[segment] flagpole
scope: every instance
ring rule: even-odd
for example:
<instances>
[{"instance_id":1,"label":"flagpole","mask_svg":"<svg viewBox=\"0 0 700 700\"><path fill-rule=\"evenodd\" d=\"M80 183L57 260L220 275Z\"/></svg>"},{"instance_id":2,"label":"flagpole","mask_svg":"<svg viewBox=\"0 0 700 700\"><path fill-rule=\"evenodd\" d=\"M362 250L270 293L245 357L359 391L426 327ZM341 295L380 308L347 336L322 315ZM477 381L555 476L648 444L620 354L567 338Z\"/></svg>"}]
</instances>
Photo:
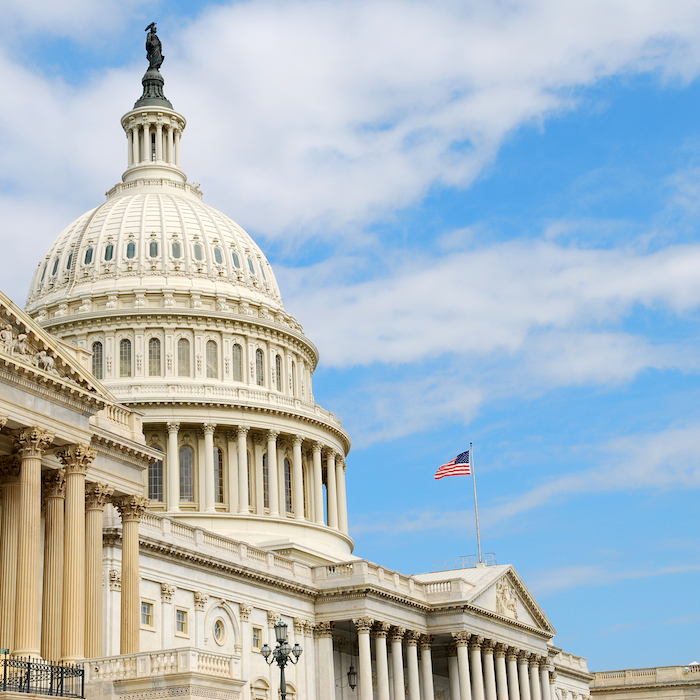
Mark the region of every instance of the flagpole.
<instances>
[{"instance_id":1,"label":"flagpole","mask_svg":"<svg viewBox=\"0 0 700 700\"><path fill-rule=\"evenodd\" d=\"M475 476L474 459L473 445L470 441L470 454L471 470L473 479L473 483L475 507L476 529L478 548L478 561L480 565L482 562L482 554L480 536L479 520L478 511L477 493Z\"/></svg>"}]
</instances>

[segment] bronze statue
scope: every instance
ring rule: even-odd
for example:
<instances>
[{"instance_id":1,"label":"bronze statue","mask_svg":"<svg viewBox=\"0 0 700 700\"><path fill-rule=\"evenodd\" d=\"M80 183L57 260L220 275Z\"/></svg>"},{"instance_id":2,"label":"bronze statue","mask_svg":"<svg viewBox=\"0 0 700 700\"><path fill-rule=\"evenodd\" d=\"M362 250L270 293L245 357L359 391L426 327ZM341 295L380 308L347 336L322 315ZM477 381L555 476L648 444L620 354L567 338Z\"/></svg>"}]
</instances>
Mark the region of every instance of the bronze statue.
<instances>
[{"instance_id":1,"label":"bronze statue","mask_svg":"<svg viewBox=\"0 0 700 700\"><path fill-rule=\"evenodd\" d=\"M147 57L149 61L149 70L154 70L158 71L163 62L164 58L162 51L162 45L160 40L156 33L157 31L155 22L152 22L146 29L149 33L146 40L146 45Z\"/></svg>"}]
</instances>

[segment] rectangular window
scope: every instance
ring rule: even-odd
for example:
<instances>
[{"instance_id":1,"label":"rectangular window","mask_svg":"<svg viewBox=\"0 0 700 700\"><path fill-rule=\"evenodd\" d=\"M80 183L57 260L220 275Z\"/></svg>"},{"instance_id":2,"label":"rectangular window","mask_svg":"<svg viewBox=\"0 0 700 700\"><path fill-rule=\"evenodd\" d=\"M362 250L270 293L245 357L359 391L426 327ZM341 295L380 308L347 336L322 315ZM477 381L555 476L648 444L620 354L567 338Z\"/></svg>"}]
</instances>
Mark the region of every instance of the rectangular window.
<instances>
[{"instance_id":1,"label":"rectangular window","mask_svg":"<svg viewBox=\"0 0 700 700\"><path fill-rule=\"evenodd\" d=\"M217 346L214 341L211 340L206 343L206 374L207 378L218 378L218 357Z\"/></svg>"},{"instance_id":2,"label":"rectangular window","mask_svg":"<svg viewBox=\"0 0 700 700\"><path fill-rule=\"evenodd\" d=\"M176 610L176 633L186 635L187 633L187 612L183 610Z\"/></svg>"},{"instance_id":3,"label":"rectangular window","mask_svg":"<svg viewBox=\"0 0 700 700\"><path fill-rule=\"evenodd\" d=\"M161 344L159 339L155 338L150 338L148 347L149 359L149 376L161 376Z\"/></svg>"},{"instance_id":4,"label":"rectangular window","mask_svg":"<svg viewBox=\"0 0 700 700\"><path fill-rule=\"evenodd\" d=\"M149 627L153 627L153 605L150 603L141 601L141 625Z\"/></svg>"},{"instance_id":5,"label":"rectangular window","mask_svg":"<svg viewBox=\"0 0 700 700\"><path fill-rule=\"evenodd\" d=\"M262 632L261 628L252 627L252 645L254 649L261 649L262 645Z\"/></svg>"},{"instance_id":6,"label":"rectangular window","mask_svg":"<svg viewBox=\"0 0 700 700\"><path fill-rule=\"evenodd\" d=\"M216 503L224 503L224 479L223 456L222 450L215 446L214 451L214 470Z\"/></svg>"},{"instance_id":7,"label":"rectangular window","mask_svg":"<svg viewBox=\"0 0 700 700\"><path fill-rule=\"evenodd\" d=\"M130 340L125 339L120 341L120 377L132 377L132 348Z\"/></svg>"},{"instance_id":8,"label":"rectangular window","mask_svg":"<svg viewBox=\"0 0 700 700\"><path fill-rule=\"evenodd\" d=\"M190 342L185 337L178 340L178 376L185 377L190 377Z\"/></svg>"},{"instance_id":9,"label":"rectangular window","mask_svg":"<svg viewBox=\"0 0 700 700\"><path fill-rule=\"evenodd\" d=\"M149 465L148 470L148 496L151 501L162 502L163 500L163 462L162 459ZM160 448L154 448L160 451Z\"/></svg>"}]
</instances>

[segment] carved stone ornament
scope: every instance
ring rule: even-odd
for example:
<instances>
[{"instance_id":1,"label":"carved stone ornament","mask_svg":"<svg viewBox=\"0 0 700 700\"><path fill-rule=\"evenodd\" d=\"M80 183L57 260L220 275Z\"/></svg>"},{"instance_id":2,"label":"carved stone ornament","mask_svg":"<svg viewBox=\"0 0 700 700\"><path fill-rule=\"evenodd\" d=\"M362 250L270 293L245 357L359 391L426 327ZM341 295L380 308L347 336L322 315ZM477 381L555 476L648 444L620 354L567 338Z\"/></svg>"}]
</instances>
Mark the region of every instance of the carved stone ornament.
<instances>
[{"instance_id":1,"label":"carved stone ornament","mask_svg":"<svg viewBox=\"0 0 700 700\"><path fill-rule=\"evenodd\" d=\"M406 629L402 627L392 627L389 633L390 642L402 642L405 634L406 633Z\"/></svg>"},{"instance_id":2,"label":"carved stone ornament","mask_svg":"<svg viewBox=\"0 0 700 700\"><path fill-rule=\"evenodd\" d=\"M292 438L292 444L295 446L301 446L304 440L304 437L300 435L294 435Z\"/></svg>"},{"instance_id":3,"label":"carved stone ornament","mask_svg":"<svg viewBox=\"0 0 700 700\"><path fill-rule=\"evenodd\" d=\"M500 643L496 643L494 651L496 658L505 658L507 650L507 645Z\"/></svg>"},{"instance_id":4,"label":"carved stone ornament","mask_svg":"<svg viewBox=\"0 0 700 700\"><path fill-rule=\"evenodd\" d=\"M240 615L242 621L248 621L250 614L253 610L253 606L244 603L240 603L239 606Z\"/></svg>"},{"instance_id":5,"label":"carved stone ornament","mask_svg":"<svg viewBox=\"0 0 700 700\"><path fill-rule=\"evenodd\" d=\"M2 430L6 424L9 418L6 416L0 415L0 430Z\"/></svg>"},{"instance_id":6,"label":"carved stone ornament","mask_svg":"<svg viewBox=\"0 0 700 700\"><path fill-rule=\"evenodd\" d=\"M390 623L382 622L375 622L373 630L376 637L386 638L388 634L391 627Z\"/></svg>"},{"instance_id":7,"label":"carved stone ornament","mask_svg":"<svg viewBox=\"0 0 700 700\"><path fill-rule=\"evenodd\" d=\"M357 629L357 633L369 633L374 625L374 619L367 617L361 617L363 618L353 619L353 623Z\"/></svg>"},{"instance_id":8,"label":"carved stone ornament","mask_svg":"<svg viewBox=\"0 0 700 700\"><path fill-rule=\"evenodd\" d=\"M506 579L502 579L496 583L496 612L502 616L517 620L518 619L517 602L517 598L511 584Z\"/></svg>"},{"instance_id":9,"label":"carved stone ornament","mask_svg":"<svg viewBox=\"0 0 700 700\"><path fill-rule=\"evenodd\" d=\"M452 636L457 646L467 646L469 642L471 635L468 631L460 631L458 632L452 632Z\"/></svg>"},{"instance_id":10,"label":"carved stone ornament","mask_svg":"<svg viewBox=\"0 0 700 700\"><path fill-rule=\"evenodd\" d=\"M422 650L430 650L431 648L434 637L431 635L420 635L420 646Z\"/></svg>"},{"instance_id":11,"label":"carved stone ornament","mask_svg":"<svg viewBox=\"0 0 700 700\"><path fill-rule=\"evenodd\" d=\"M295 635L302 635L304 630L305 622L303 619L297 618L293 618L293 622Z\"/></svg>"},{"instance_id":12,"label":"carved stone ornament","mask_svg":"<svg viewBox=\"0 0 700 700\"><path fill-rule=\"evenodd\" d=\"M315 625L315 630L317 637L322 638L328 638L332 637L333 629L333 622L320 622Z\"/></svg>"},{"instance_id":13,"label":"carved stone ornament","mask_svg":"<svg viewBox=\"0 0 700 700\"><path fill-rule=\"evenodd\" d=\"M40 457L53 441L55 436L52 432L35 427L21 429L12 433L11 436L18 448L18 454L22 457Z\"/></svg>"},{"instance_id":14,"label":"carved stone ornament","mask_svg":"<svg viewBox=\"0 0 700 700\"><path fill-rule=\"evenodd\" d=\"M161 592L162 602L167 603L172 603L172 597L176 590L176 586L162 581L161 586Z\"/></svg>"},{"instance_id":15,"label":"carved stone ornament","mask_svg":"<svg viewBox=\"0 0 700 700\"><path fill-rule=\"evenodd\" d=\"M472 635L469 642L469 647L470 651L480 650L484 642L484 637L476 635Z\"/></svg>"},{"instance_id":16,"label":"carved stone ornament","mask_svg":"<svg viewBox=\"0 0 700 700\"><path fill-rule=\"evenodd\" d=\"M169 434L173 433L177 434L180 428L180 423L178 422L168 422L167 425L167 430Z\"/></svg>"},{"instance_id":17,"label":"carved stone ornament","mask_svg":"<svg viewBox=\"0 0 700 700\"><path fill-rule=\"evenodd\" d=\"M42 473L42 495L44 499L55 498L65 498L65 472L59 468L54 470L46 471Z\"/></svg>"},{"instance_id":18,"label":"carved stone ornament","mask_svg":"<svg viewBox=\"0 0 700 700\"><path fill-rule=\"evenodd\" d=\"M119 570L113 569L109 571L109 582L111 591L121 591L121 573Z\"/></svg>"},{"instance_id":19,"label":"carved stone ornament","mask_svg":"<svg viewBox=\"0 0 700 700\"><path fill-rule=\"evenodd\" d=\"M8 455L0 456L0 483L19 483L20 479L20 462L17 455L13 454L14 455Z\"/></svg>"},{"instance_id":20,"label":"carved stone ornament","mask_svg":"<svg viewBox=\"0 0 700 700\"><path fill-rule=\"evenodd\" d=\"M531 653L525 650L520 650L518 656L518 658L519 664L524 665L522 664L527 665L529 660L530 654Z\"/></svg>"},{"instance_id":21,"label":"carved stone ornament","mask_svg":"<svg viewBox=\"0 0 700 700\"><path fill-rule=\"evenodd\" d=\"M273 627L281 617L280 613L272 610L268 610L267 613L268 626Z\"/></svg>"},{"instance_id":22,"label":"carved stone ornament","mask_svg":"<svg viewBox=\"0 0 700 700\"><path fill-rule=\"evenodd\" d=\"M77 473L85 474L97 454L95 450L86 445L75 444L77 445L70 445L56 453L58 458L64 466L66 474Z\"/></svg>"},{"instance_id":23,"label":"carved stone ornament","mask_svg":"<svg viewBox=\"0 0 700 700\"><path fill-rule=\"evenodd\" d=\"M517 660L519 653L520 649L510 646L509 646L506 651L506 655L507 659L511 661L513 660Z\"/></svg>"},{"instance_id":24,"label":"carved stone ornament","mask_svg":"<svg viewBox=\"0 0 700 700\"><path fill-rule=\"evenodd\" d=\"M91 483L87 485L85 497L86 505L86 510L98 510L102 511L114 492L115 489L105 484L97 483Z\"/></svg>"},{"instance_id":25,"label":"carved stone ornament","mask_svg":"<svg viewBox=\"0 0 700 700\"><path fill-rule=\"evenodd\" d=\"M407 645L410 646L417 646L420 641L420 633L412 630L408 630L405 634L404 638Z\"/></svg>"},{"instance_id":26,"label":"carved stone ornament","mask_svg":"<svg viewBox=\"0 0 700 700\"><path fill-rule=\"evenodd\" d=\"M195 591L194 596L195 608L198 610L203 611L209 598L209 595L199 591Z\"/></svg>"},{"instance_id":27,"label":"carved stone ornament","mask_svg":"<svg viewBox=\"0 0 700 700\"><path fill-rule=\"evenodd\" d=\"M149 501L148 499L136 496L124 496L112 502L118 510L121 516L122 522L140 522L142 516L145 511Z\"/></svg>"}]
</instances>

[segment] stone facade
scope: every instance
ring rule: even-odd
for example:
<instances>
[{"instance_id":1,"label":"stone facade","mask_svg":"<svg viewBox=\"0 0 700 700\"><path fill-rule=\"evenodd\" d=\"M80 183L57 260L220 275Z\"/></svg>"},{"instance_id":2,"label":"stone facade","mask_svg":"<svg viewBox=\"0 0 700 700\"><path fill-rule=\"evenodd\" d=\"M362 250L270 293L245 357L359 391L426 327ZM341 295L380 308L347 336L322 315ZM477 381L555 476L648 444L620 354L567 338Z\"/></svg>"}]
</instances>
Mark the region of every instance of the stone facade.
<instances>
[{"instance_id":1,"label":"stone facade","mask_svg":"<svg viewBox=\"0 0 700 700\"><path fill-rule=\"evenodd\" d=\"M696 697L700 694L700 664L696 662L685 666L658 667L600 672L594 673L590 688L592 697L602 700L681 700L685 698Z\"/></svg>"}]
</instances>

